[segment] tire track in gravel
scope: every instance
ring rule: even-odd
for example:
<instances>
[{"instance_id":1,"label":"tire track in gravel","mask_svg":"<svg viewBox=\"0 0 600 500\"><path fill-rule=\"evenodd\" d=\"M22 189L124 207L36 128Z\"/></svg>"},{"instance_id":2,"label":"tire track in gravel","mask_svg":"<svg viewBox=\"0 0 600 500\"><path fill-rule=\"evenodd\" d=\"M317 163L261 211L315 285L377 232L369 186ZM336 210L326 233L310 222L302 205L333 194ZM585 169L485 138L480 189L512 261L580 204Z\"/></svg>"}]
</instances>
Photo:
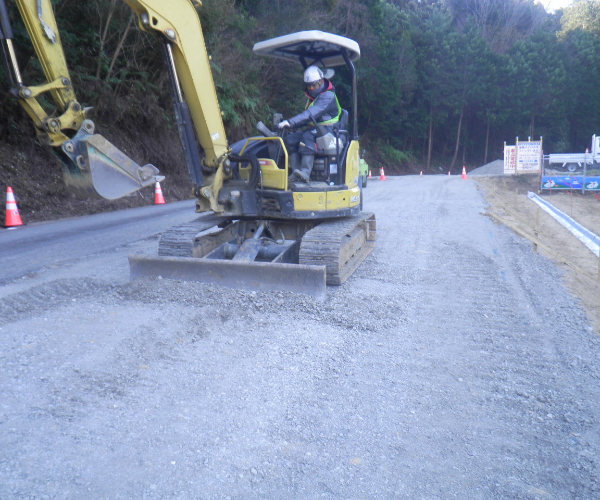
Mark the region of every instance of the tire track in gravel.
<instances>
[{"instance_id":1,"label":"tire track in gravel","mask_svg":"<svg viewBox=\"0 0 600 500\"><path fill-rule=\"evenodd\" d=\"M598 461L588 461L597 439L583 443L575 437L599 427L589 410L582 410L574 420L573 408L581 407L582 395L572 394L571 385L584 379L591 408L597 408L600 395L594 383L599 371L574 373L565 357L587 353L587 368L598 361L597 339L590 337L585 316L570 297L562 306L553 299L565 295L556 267L532 252L530 246L507 230L478 215L482 207L475 192L466 197L457 197L461 181L436 179L434 186L429 183L426 192L418 190L417 179L404 179L417 194L410 197L411 213L417 213L419 224L405 217L403 209L390 216L408 243L397 249L396 254L407 255L405 273L413 272L407 295L411 300L410 331L404 351L412 353L407 367L412 383L406 389L421 408L413 411L420 416L416 441L422 445L423 434L438 443L450 443L445 452L452 461L444 463L469 479L486 498L546 498L590 498L597 495ZM420 463L440 463L441 450L422 448L414 457ZM439 481L438 469L433 466L426 476L432 489L437 482L442 490L447 477ZM404 448L418 449L414 434L406 437ZM378 217L379 233L386 233L385 223ZM561 313L569 310L570 318ZM582 447L573 447L575 440Z\"/></svg>"}]
</instances>

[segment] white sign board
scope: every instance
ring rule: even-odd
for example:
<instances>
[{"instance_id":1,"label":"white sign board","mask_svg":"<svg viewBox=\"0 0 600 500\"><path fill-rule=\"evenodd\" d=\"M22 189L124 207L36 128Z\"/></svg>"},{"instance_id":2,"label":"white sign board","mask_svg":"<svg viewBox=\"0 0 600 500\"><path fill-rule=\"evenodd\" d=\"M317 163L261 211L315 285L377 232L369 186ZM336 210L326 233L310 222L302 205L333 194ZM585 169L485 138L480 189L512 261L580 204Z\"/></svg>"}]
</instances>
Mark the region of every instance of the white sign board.
<instances>
[{"instance_id":1,"label":"white sign board","mask_svg":"<svg viewBox=\"0 0 600 500\"><path fill-rule=\"evenodd\" d=\"M518 173L532 173L541 171L543 157L542 140L535 141L519 142L517 137L516 145L504 145L504 175L512 175Z\"/></svg>"},{"instance_id":2,"label":"white sign board","mask_svg":"<svg viewBox=\"0 0 600 500\"><path fill-rule=\"evenodd\" d=\"M504 145L504 175L514 175L516 171L516 146L508 146Z\"/></svg>"},{"instance_id":3,"label":"white sign board","mask_svg":"<svg viewBox=\"0 0 600 500\"><path fill-rule=\"evenodd\" d=\"M542 140L534 141L521 142L517 141L516 148L517 149L516 154L517 159L516 164L516 169L517 173L529 173L538 172L541 170L542 160Z\"/></svg>"}]
</instances>

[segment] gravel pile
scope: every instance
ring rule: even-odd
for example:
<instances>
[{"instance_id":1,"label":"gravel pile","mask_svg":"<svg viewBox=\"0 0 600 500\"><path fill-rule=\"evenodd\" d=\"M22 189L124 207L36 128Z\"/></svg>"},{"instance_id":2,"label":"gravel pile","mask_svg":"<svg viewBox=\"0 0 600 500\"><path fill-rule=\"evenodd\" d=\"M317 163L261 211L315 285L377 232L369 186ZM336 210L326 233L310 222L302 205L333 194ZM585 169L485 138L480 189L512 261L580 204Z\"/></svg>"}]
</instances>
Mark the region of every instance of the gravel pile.
<instances>
[{"instance_id":1,"label":"gravel pile","mask_svg":"<svg viewBox=\"0 0 600 500\"><path fill-rule=\"evenodd\" d=\"M504 175L504 164L503 160L496 160L487 164L472 170L468 172L468 175L483 176L487 176Z\"/></svg>"}]
</instances>

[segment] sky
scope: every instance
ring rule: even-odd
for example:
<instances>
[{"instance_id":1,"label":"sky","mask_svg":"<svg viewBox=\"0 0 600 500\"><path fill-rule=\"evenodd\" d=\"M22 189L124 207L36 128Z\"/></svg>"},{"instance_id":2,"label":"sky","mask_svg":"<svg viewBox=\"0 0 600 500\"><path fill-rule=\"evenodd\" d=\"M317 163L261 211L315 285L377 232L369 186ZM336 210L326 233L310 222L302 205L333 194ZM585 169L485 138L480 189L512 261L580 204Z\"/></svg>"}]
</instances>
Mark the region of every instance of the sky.
<instances>
[{"instance_id":1,"label":"sky","mask_svg":"<svg viewBox=\"0 0 600 500\"><path fill-rule=\"evenodd\" d=\"M558 9L564 8L570 5L573 1L574 0L539 0L542 5L544 5L545 9L550 12L554 11Z\"/></svg>"}]
</instances>

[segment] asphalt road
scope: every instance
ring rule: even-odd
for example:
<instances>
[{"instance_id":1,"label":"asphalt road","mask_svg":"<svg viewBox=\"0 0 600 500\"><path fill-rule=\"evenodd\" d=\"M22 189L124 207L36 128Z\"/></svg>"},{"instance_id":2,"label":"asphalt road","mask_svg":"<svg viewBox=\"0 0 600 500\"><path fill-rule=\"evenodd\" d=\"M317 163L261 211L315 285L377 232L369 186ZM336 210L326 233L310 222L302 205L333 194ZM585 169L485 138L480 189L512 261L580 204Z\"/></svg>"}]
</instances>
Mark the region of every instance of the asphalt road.
<instances>
[{"instance_id":1,"label":"asphalt road","mask_svg":"<svg viewBox=\"0 0 600 500\"><path fill-rule=\"evenodd\" d=\"M0 230L0 284L50 266L56 266L98 253L107 251L138 240L150 237L163 231L169 227L186 222L195 216L193 199L164 205L153 205L122 211L86 216L48 223L41 223Z\"/></svg>"},{"instance_id":2,"label":"asphalt road","mask_svg":"<svg viewBox=\"0 0 600 500\"><path fill-rule=\"evenodd\" d=\"M108 227L73 259L56 248L57 267L50 259L30 273L0 285L0 498L5 499L451 499L600 499L600 343L578 301L563 287L557 266L532 251L531 244L484 216L486 203L474 180L458 176L390 177L384 182L372 178L366 190L365 210L377 213L378 240L374 251L344 286L328 289L325 302L287 292L252 293L199 284L156 279L128 282L127 254L157 251L156 224L117 243ZM0 257L2 270L15 263Z\"/></svg>"}]
</instances>

